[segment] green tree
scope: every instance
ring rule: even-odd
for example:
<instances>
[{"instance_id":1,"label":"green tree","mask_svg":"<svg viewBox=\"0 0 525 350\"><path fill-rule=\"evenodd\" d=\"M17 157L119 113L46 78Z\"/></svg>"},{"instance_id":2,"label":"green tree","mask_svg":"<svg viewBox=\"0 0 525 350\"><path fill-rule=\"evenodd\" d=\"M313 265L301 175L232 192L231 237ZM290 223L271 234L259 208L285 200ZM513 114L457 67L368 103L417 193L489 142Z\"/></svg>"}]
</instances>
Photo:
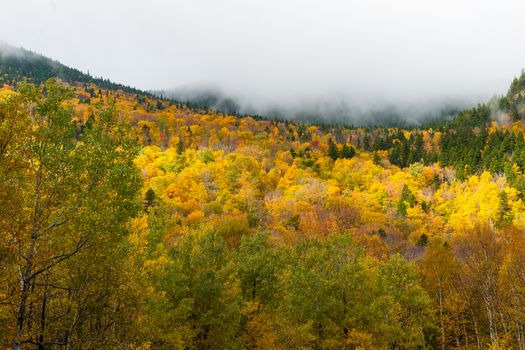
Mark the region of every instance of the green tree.
<instances>
[{"instance_id":1,"label":"green tree","mask_svg":"<svg viewBox=\"0 0 525 350\"><path fill-rule=\"evenodd\" d=\"M397 210L401 215L406 216L407 212L407 208L412 208L416 203L417 205L417 200L415 196L410 190L406 184L403 187L401 195L397 203Z\"/></svg>"},{"instance_id":2,"label":"green tree","mask_svg":"<svg viewBox=\"0 0 525 350\"><path fill-rule=\"evenodd\" d=\"M273 246L268 240L268 234L264 233L255 233L254 235L248 236L244 236L238 251L235 257L242 289L244 300L256 300L265 305L275 304L278 300L279 291L279 279L282 273L286 259L286 251L277 246Z\"/></svg>"},{"instance_id":3,"label":"green tree","mask_svg":"<svg viewBox=\"0 0 525 350\"><path fill-rule=\"evenodd\" d=\"M499 210L497 224L500 225L507 223L511 223L513 219L513 215L511 211L511 208L508 201L508 196L506 192L505 191L501 191L499 195L499 203L500 201Z\"/></svg>"},{"instance_id":4,"label":"green tree","mask_svg":"<svg viewBox=\"0 0 525 350\"><path fill-rule=\"evenodd\" d=\"M182 138L180 138L179 142L177 144L176 150L177 154L181 155L185 151L186 147L184 142Z\"/></svg>"},{"instance_id":5,"label":"green tree","mask_svg":"<svg viewBox=\"0 0 525 350\"><path fill-rule=\"evenodd\" d=\"M149 188L146 192L144 198L144 209L147 210L151 207L155 205L156 197L156 195L153 189Z\"/></svg>"},{"instance_id":6,"label":"green tree","mask_svg":"<svg viewBox=\"0 0 525 350\"><path fill-rule=\"evenodd\" d=\"M345 144L344 143L341 153L341 157L346 159L350 159L354 157L356 153L356 152L353 146Z\"/></svg>"},{"instance_id":7,"label":"green tree","mask_svg":"<svg viewBox=\"0 0 525 350\"><path fill-rule=\"evenodd\" d=\"M424 233L423 232L417 242L417 244L418 246L423 247L427 246L428 242L428 235Z\"/></svg>"},{"instance_id":8,"label":"green tree","mask_svg":"<svg viewBox=\"0 0 525 350\"><path fill-rule=\"evenodd\" d=\"M331 137L328 141L328 154L334 161L339 158L340 155L337 146L332 139Z\"/></svg>"},{"instance_id":9,"label":"green tree","mask_svg":"<svg viewBox=\"0 0 525 350\"><path fill-rule=\"evenodd\" d=\"M86 129L81 138L75 137L76 133L72 110L66 103L72 92L54 81L47 81L44 94L31 85L21 85L17 94L0 102L2 139L0 143L7 146L0 162L0 172L3 176L0 193L6 193L9 198L2 210L0 232L1 237L8 237L9 262L18 275L11 275L2 294L12 296L5 302L15 310L10 341L14 349L20 349L23 343L34 342L40 349L55 343L68 344L73 341L79 344L96 333L101 342L107 339L106 309L89 303L94 294L101 296L100 302L112 303L115 290L109 287L119 285L120 277L110 266L117 266L126 233L125 223L138 209L137 193L141 183L133 162L138 150L136 142L129 137L129 128L118 124L112 107L98 112L98 122L90 129ZM109 266L106 270L85 262L84 257L90 254ZM92 317L100 320L97 326L89 328L75 320L79 312L87 323ZM101 281L107 282L108 273L113 277L108 286L96 285L106 290L104 294L92 293L95 284ZM16 137L6 138L4 131L11 128L20 132ZM116 323L113 334L117 335L120 330Z\"/></svg>"},{"instance_id":10,"label":"green tree","mask_svg":"<svg viewBox=\"0 0 525 350\"><path fill-rule=\"evenodd\" d=\"M415 269L412 264L397 254L390 258L381 268L379 272L380 289L381 289L384 314L385 319L383 324L378 331L381 332L382 336L392 349L406 349L425 348L427 341L427 335L433 327L430 310L430 300L424 289L420 286L418 277Z\"/></svg>"},{"instance_id":11,"label":"green tree","mask_svg":"<svg viewBox=\"0 0 525 350\"><path fill-rule=\"evenodd\" d=\"M211 231L192 232L181 239L169 253L170 262L156 275L152 275L151 285L157 290L157 298L149 300L146 306L146 312L151 322L145 326L151 342L155 343L159 348L226 349L239 348L241 344L240 333L240 323L242 300L240 285L235 265L223 239Z\"/></svg>"}]
</instances>

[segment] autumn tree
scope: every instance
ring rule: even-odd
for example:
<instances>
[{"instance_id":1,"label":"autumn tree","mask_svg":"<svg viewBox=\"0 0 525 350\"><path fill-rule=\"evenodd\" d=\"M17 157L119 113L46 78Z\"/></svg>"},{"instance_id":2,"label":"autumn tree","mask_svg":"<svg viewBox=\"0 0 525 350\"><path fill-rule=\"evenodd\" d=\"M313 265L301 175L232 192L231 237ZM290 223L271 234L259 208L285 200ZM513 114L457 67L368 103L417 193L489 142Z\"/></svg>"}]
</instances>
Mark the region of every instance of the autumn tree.
<instances>
[{"instance_id":1,"label":"autumn tree","mask_svg":"<svg viewBox=\"0 0 525 350\"><path fill-rule=\"evenodd\" d=\"M463 331L463 313L467 305L462 294L460 279L460 267L452 250L441 238L437 237L433 239L425 250L425 254L419 265L422 276L422 284L433 301L432 307L438 321L439 333L438 342L440 349L446 349L468 341Z\"/></svg>"},{"instance_id":2,"label":"autumn tree","mask_svg":"<svg viewBox=\"0 0 525 350\"><path fill-rule=\"evenodd\" d=\"M3 302L14 310L7 338L15 350L31 343L41 349L52 345L88 342L105 342L119 333L117 325L110 319L103 320L109 310L87 302L98 293L92 290L93 283L111 282L111 286L119 286L119 273L110 266L119 267L113 258L118 258L122 240L126 232L125 223L137 208L136 194L140 186L138 174L132 163L137 151L136 142L128 137L126 126L118 121L115 111L110 108L98 112L98 121L78 138L71 109L67 106L71 91L52 80L45 85L44 93L29 85L20 86L19 92L0 100L1 117L0 122L2 152L0 161L1 191L6 200L1 215L1 236L5 237L9 256L7 269L8 277L2 295L10 296ZM110 268L105 270L87 264L86 255L96 256L99 263ZM107 303L115 302L113 291L98 295ZM102 321L96 326L86 327L92 317ZM106 332L107 322L116 326L111 336Z\"/></svg>"},{"instance_id":3,"label":"autumn tree","mask_svg":"<svg viewBox=\"0 0 525 350\"><path fill-rule=\"evenodd\" d=\"M142 325L149 343L157 344L159 348L171 349L175 348L210 349L239 348L241 340L239 335L242 300L241 292L235 264L231 261L231 256L223 239L211 231L193 232L182 239L168 254L165 261L152 277L151 286L156 292L155 297L147 301L145 312L149 321Z\"/></svg>"}]
</instances>

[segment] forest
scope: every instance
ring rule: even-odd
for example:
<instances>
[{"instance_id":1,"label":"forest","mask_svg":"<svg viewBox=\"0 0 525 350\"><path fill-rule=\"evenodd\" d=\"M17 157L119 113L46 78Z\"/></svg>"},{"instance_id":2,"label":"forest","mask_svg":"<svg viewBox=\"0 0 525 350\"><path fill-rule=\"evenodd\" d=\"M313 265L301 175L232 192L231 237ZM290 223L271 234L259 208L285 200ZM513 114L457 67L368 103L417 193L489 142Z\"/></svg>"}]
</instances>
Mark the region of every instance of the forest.
<instances>
[{"instance_id":1,"label":"forest","mask_svg":"<svg viewBox=\"0 0 525 350\"><path fill-rule=\"evenodd\" d=\"M504 349L525 349L525 74L514 80L506 95L460 113L452 119L418 127L353 127L302 123L231 115L187 105L127 88L84 81L5 79L0 95L0 345L7 349Z\"/></svg>"}]
</instances>

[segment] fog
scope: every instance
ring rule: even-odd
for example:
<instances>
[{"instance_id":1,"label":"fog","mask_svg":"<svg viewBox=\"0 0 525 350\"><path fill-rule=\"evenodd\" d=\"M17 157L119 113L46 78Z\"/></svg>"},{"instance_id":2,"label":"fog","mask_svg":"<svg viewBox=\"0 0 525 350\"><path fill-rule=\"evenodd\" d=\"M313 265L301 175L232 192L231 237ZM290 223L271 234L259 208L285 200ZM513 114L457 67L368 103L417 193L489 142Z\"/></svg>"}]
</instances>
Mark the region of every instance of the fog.
<instances>
[{"instance_id":1,"label":"fog","mask_svg":"<svg viewBox=\"0 0 525 350\"><path fill-rule=\"evenodd\" d=\"M371 118L379 111L390 110L409 120L419 120L422 115L436 113L451 106L466 106L485 101L495 94L503 94L514 76L525 66L525 23L522 18L525 8L524 1L448 0L371 0L367 1L341 0L273 0L257 1L235 0L140 1L0 0L0 40L35 51L92 74L142 89L174 91L178 97L192 97L191 92L213 91L234 100L243 111L265 114L276 110L289 116L316 114L329 118L357 120Z\"/></svg>"}]
</instances>

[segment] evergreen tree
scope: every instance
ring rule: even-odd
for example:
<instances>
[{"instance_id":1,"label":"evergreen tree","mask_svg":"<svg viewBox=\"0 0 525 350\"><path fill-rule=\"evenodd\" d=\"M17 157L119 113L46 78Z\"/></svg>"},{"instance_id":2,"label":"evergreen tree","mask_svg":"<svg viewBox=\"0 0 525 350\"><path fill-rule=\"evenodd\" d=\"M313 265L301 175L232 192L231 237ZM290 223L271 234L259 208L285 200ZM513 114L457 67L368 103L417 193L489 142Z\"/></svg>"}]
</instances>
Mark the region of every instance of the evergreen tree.
<instances>
[{"instance_id":1,"label":"evergreen tree","mask_svg":"<svg viewBox=\"0 0 525 350\"><path fill-rule=\"evenodd\" d=\"M417 242L417 246L422 247L423 247L427 246L428 242L428 235L424 233L423 232Z\"/></svg>"},{"instance_id":2,"label":"evergreen tree","mask_svg":"<svg viewBox=\"0 0 525 350\"><path fill-rule=\"evenodd\" d=\"M145 194L144 201L144 209L147 210L155 205L156 195L153 189L149 188L146 192Z\"/></svg>"},{"instance_id":3,"label":"evergreen tree","mask_svg":"<svg viewBox=\"0 0 525 350\"><path fill-rule=\"evenodd\" d=\"M178 155L181 155L185 150L186 149L185 144L182 138L180 138L178 143L177 144L176 151Z\"/></svg>"},{"instance_id":4,"label":"evergreen tree","mask_svg":"<svg viewBox=\"0 0 525 350\"><path fill-rule=\"evenodd\" d=\"M333 141L331 137L328 141L328 145L329 149L328 150L328 154L334 161L339 158L339 151L336 144Z\"/></svg>"},{"instance_id":5,"label":"evergreen tree","mask_svg":"<svg viewBox=\"0 0 525 350\"><path fill-rule=\"evenodd\" d=\"M406 184L403 187L401 195L397 203L397 210L401 215L406 216L408 208L412 208L417 202L416 198L412 192L410 190Z\"/></svg>"},{"instance_id":6,"label":"evergreen tree","mask_svg":"<svg viewBox=\"0 0 525 350\"><path fill-rule=\"evenodd\" d=\"M367 151L369 151L371 150L370 143L370 139L368 134L366 133L363 140L363 149Z\"/></svg>"},{"instance_id":7,"label":"evergreen tree","mask_svg":"<svg viewBox=\"0 0 525 350\"><path fill-rule=\"evenodd\" d=\"M390 152L389 155L389 159L390 163L398 166L401 167L403 166L401 151L401 146L400 148L399 144L395 144L393 148Z\"/></svg>"},{"instance_id":8,"label":"evergreen tree","mask_svg":"<svg viewBox=\"0 0 525 350\"><path fill-rule=\"evenodd\" d=\"M346 159L350 159L354 157L356 153L356 152L353 146L345 144L344 143L341 153L341 157Z\"/></svg>"},{"instance_id":9,"label":"evergreen tree","mask_svg":"<svg viewBox=\"0 0 525 350\"><path fill-rule=\"evenodd\" d=\"M500 202L497 224L500 225L512 222L513 219L513 215L511 211L511 208L508 201L508 196L506 192L505 191L501 191L499 195L499 204Z\"/></svg>"}]
</instances>

